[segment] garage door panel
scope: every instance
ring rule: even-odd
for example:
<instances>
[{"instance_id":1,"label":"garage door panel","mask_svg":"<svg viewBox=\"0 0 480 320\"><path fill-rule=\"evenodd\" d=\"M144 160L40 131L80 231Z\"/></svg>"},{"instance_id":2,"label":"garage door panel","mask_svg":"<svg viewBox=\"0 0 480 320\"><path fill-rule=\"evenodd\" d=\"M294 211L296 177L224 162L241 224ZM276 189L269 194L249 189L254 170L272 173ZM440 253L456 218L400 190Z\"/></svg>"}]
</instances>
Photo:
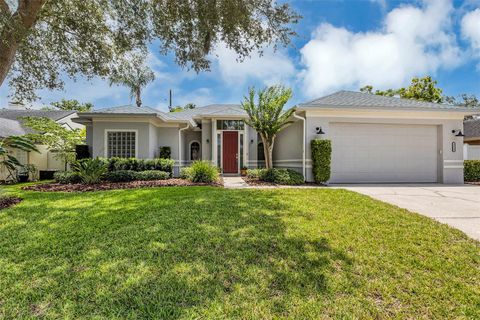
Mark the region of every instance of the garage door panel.
<instances>
[{"instance_id":1,"label":"garage door panel","mask_svg":"<svg viewBox=\"0 0 480 320\"><path fill-rule=\"evenodd\" d=\"M425 125L368 124L360 123L330 123L330 129L332 136L332 177L331 182L335 183L374 182L437 182L437 127Z\"/></svg>"}]
</instances>

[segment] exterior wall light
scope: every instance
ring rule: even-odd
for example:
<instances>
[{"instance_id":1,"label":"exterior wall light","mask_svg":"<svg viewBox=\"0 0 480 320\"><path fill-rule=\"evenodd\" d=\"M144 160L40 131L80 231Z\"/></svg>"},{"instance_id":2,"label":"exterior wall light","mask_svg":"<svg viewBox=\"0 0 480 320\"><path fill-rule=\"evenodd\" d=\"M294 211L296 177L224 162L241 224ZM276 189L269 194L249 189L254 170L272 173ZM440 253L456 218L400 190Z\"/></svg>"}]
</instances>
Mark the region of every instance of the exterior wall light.
<instances>
[{"instance_id":1,"label":"exterior wall light","mask_svg":"<svg viewBox=\"0 0 480 320\"><path fill-rule=\"evenodd\" d=\"M452 130L452 134L454 134L454 136L459 137L463 137L465 136L462 132L461 130Z\"/></svg>"},{"instance_id":2,"label":"exterior wall light","mask_svg":"<svg viewBox=\"0 0 480 320\"><path fill-rule=\"evenodd\" d=\"M206 143L209 144L210 142L210 140L208 139L206 139Z\"/></svg>"},{"instance_id":3,"label":"exterior wall light","mask_svg":"<svg viewBox=\"0 0 480 320\"><path fill-rule=\"evenodd\" d=\"M325 134L325 133L322 129L322 127L316 127L316 134Z\"/></svg>"}]
</instances>

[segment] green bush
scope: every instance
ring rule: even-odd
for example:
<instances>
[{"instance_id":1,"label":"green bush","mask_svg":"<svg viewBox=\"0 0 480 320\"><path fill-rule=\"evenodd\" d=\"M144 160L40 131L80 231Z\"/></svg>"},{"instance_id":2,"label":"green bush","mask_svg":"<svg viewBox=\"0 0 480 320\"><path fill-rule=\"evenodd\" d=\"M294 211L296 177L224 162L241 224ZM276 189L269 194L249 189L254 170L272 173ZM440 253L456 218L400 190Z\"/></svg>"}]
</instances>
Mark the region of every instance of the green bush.
<instances>
[{"instance_id":1,"label":"green bush","mask_svg":"<svg viewBox=\"0 0 480 320\"><path fill-rule=\"evenodd\" d=\"M291 169L285 169L274 168L270 169L263 169L260 173L259 178L260 180L272 183L286 185L299 185L304 183L304 179L302 175L296 171Z\"/></svg>"},{"instance_id":2,"label":"green bush","mask_svg":"<svg viewBox=\"0 0 480 320\"><path fill-rule=\"evenodd\" d=\"M108 166L108 171L112 171L127 170L136 171L157 170L166 172L170 174L170 178L173 174L173 169L175 161L171 159L147 159L125 158L120 158L112 157L114 158L102 159L102 161Z\"/></svg>"},{"instance_id":3,"label":"green bush","mask_svg":"<svg viewBox=\"0 0 480 320\"><path fill-rule=\"evenodd\" d=\"M53 174L54 179L57 183L64 184L73 184L82 182L82 181L78 173L79 172L69 171L58 171Z\"/></svg>"},{"instance_id":4,"label":"green bush","mask_svg":"<svg viewBox=\"0 0 480 320\"><path fill-rule=\"evenodd\" d=\"M117 170L119 171L115 171L107 172L104 176L104 180L111 182L128 182L133 181L137 179L136 174L136 172L131 170Z\"/></svg>"},{"instance_id":5,"label":"green bush","mask_svg":"<svg viewBox=\"0 0 480 320\"><path fill-rule=\"evenodd\" d=\"M247 172L247 177L249 178L256 179L260 179L265 173L266 169L248 169Z\"/></svg>"},{"instance_id":6,"label":"green bush","mask_svg":"<svg viewBox=\"0 0 480 320\"><path fill-rule=\"evenodd\" d=\"M170 178L170 173L158 170L148 170L144 171L136 172L135 175L136 180L165 180Z\"/></svg>"},{"instance_id":7,"label":"green bush","mask_svg":"<svg viewBox=\"0 0 480 320\"><path fill-rule=\"evenodd\" d=\"M323 184L327 182L330 178L331 172L331 155L332 149L330 140L324 140L316 139L311 141L312 167L313 175L315 183Z\"/></svg>"},{"instance_id":8,"label":"green bush","mask_svg":"<svg viewBox=\"0 0 480 320\"><path fill-rule=\"evenodd\" d=\"M480 181L480 160L465 160L464 163L464 180L468 182L479 181Z\"/></svg>"},{"instance_id":9,"label":"green bush","mask_svg":"<svg viewBox=\"0 0 480 320\"><path fill-rule=\"evenodd\" d=\"M180 169L180 172L179 177L182 179L186 179L190 180L192 172L191 167L184 167Z\"/></svg>"},{"instance_id":10,"label":"green bush","mask_svg":"<svg viewBox=\"0 0 480 320\"><path fill-rule=\"evenodd\" d=\"M100 159L97 158L93 159L87 159L79 160L74 166L75 170L78 174L82 182L86 184L95 184L101 182L104 175L108 169L106 163Z\"/></svg>"},{"instance_id":11,"label":"green bush","mask_svg":"<svg viewBox=\"0 0 480 320\"><path fill-rule=\"evenodd\" d=\"M219 175L217 167L213 166L209 161L194 161L190 168L189 180L193 182L211 183L217 180Z\"/></svg>"}]
</instances>

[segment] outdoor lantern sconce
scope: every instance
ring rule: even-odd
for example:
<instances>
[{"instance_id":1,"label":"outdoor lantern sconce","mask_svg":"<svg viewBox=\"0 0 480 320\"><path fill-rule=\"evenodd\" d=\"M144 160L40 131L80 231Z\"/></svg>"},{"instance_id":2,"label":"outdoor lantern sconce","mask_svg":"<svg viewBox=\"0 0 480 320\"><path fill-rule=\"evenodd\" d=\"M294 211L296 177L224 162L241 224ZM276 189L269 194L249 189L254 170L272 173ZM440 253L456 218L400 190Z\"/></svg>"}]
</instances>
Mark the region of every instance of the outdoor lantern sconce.
<instances>
[{"instance_id":1,"label":"outdoor lantern sconce","mask_svg":"<svg viewBox=\"0 0 480 320\"><path fill-rule=\"evenodd\" d=\"M209 144L210 142L210 140L208 139L206 139L206 143Z\"/></svg>"},{"instance_id":2,"label":"outdoor lantern sconce","mask_svg":"<svg viewBox=\"0 0 480 320\"><path fill-rule=\"evenodd\" d=\"M254 139L251 139L250 142L252 145L254 143Z\"/></svg>"},{"instance_id":3,"label":"outdoor lantern sconce","mask_svg":"<svg viewBox=\"0 0 480 320\"><path fill-rule=\"evenodd\" d=\"M322 127L316 127L316 134L325 134L325 133L322 129Z\"/></svg>"},{"instance_id":4,"label":"outdoor lantern sconce","mask_svg":"<svg viewBox=\"0 0 480 320\"><path fill-rule=\"evenodd\" d=\"M465 136L462 132L461 130L452 130L452 134L454 134L454 136L459 137L463 137Z\"/></svg>"}]
</instances>

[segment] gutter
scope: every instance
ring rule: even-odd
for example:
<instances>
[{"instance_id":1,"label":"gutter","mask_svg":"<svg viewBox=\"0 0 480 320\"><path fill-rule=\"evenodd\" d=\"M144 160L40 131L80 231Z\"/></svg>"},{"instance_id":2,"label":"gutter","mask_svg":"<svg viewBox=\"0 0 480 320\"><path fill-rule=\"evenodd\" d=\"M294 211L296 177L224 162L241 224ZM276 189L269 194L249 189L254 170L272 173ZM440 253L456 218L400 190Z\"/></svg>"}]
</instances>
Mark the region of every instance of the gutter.
<instances>
[{"instance_id":1,"label":"gutter","mask_svg":"<svg viewBox=\"0 0 480 320\"><path fill-rule=\"evenodd\" d=\"M303 124L303 134L302 153L302 171L304 179L305 181L306 177L306 154L305 156L306 150L306 140L305 142L306 136L306 127L305 118L300 116L296 114L296 110L292 115L296 118L302 120Z\"/></svg>"}]
</instances>

